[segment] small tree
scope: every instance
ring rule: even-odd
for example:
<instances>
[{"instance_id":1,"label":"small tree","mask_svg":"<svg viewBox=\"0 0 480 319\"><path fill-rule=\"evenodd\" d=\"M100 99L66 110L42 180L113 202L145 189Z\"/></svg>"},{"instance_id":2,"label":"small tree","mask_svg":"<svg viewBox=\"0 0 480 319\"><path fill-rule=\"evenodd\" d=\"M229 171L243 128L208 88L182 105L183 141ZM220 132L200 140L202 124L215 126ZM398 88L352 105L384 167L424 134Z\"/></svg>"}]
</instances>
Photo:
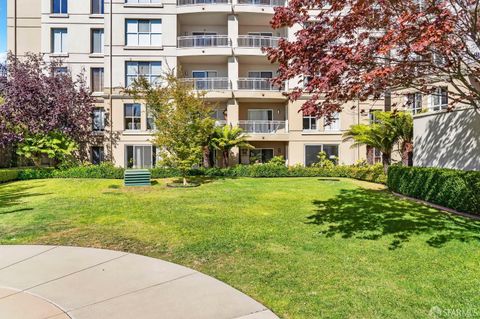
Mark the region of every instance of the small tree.
<instances>
[{"instance_id":1,"label":"small tree","mask_svg":"<svg viewBox=\"0 0 480 319\"><path fill-rule=\"evenodd\" d=\"M182 175L184 185L188 185L187 176L190 169L201 162L203 153L203 147L207 142L214 126L214 121L211 117L212 110L201 94L194 93L191 86L179 79L171 72L163 77L160 85L150 84L146 79L141 78L133 83L132 87L125 91L138 99L143 99L155 119L157 130L155 134L155 143L158 147L164 165L179 169Z\"/></svg>"},{"instance_id":2,"label":"small tree","mask_svg":"<svg viewBox=\"0 0 480 319\"><path fill-rule=\"evenodd\" d=\"M253 149L253 146L248 143L247 138L242 129L238 127L233 127L226 125L222 127L216 127L214 131L213 135L211 139L211 144L215 150L222 151L223 163L224 168L229 166L229 156L230 152L234 147L238 147L250 149Z\"/></svg>"}]
</instances>

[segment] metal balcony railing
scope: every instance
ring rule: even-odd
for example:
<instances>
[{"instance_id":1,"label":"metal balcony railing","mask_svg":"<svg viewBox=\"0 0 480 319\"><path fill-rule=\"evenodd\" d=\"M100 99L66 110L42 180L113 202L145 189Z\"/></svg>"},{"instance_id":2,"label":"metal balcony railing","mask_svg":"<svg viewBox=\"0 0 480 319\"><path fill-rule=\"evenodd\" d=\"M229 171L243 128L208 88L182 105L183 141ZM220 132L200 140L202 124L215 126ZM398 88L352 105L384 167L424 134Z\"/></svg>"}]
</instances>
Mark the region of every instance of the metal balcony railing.
<instances>
[{"instance_id":1,"label":"metal balcony railing","mask_svg":"<svg viewBox=\"0 0 480 319\"><path fill-rule=\"evenodd\" d=\"M286 133L286 121L276 121L244 120L240 120L238 123L240 128L242 128L245 133L250 134L265 134Z\"/></svg>"},{"instance_id":2,"label":"metal balcony railing","mask_svg":"<svg viewBox=\"0 0 480 319\"><path fill-rule=\"evenodd\" d=\"M266 36L246 35L239 35L238 38L238 46L241 47L257 48L268 47L277 47L278 43L281 38L281 37Z\"/></svg>"},{"instance_id":3,"label":"metal balcony railing","mask_svg":"<svg viewBox=\"0 0 480 319\"><path fill-rule=\"evenodd\" d=\"M215 4L229 4L232 2L229 0L177 0L177 4L178 6L191 5L196 5Z\"/></svg>"},{"instance_id":4,"label":"metal balcony railing","mask_svg":"<svg viewBox=\"0 0 480 319\"><path fill-rule=\"evenodd\" d=\"M206 47L229 47L231 44L231 42L227 35L202 35L200 36L181 36L177 38L177 44L179 48L185 48Z\"/></svg>"},{"instance_id":5,"label":"metal balcony railing","mask_svg":"<svg viewBox=\"0 0 480 319\"><path fill-rule=\"evenodd\" d=\"M182 80L184 81L192 86L194 90L203 91L213 91L226 90L230 90L231 88L230 82L228 78L214 77L216 78L186 78Z\"/></svg>"},{"instance_id":6,"label":"metal balcony railing","mask_svg":"<svg viewBox=\"0 0 480 319\"><path fill-rule=\"evenodd\" d=\"M264 91L278 91L283 90L283 87L279 87L275 85L272 84L272 79L268 78L239 78L238 83L238 89L241 90Z\"/></svg>"},{"instance_id":7,"label":"metal balcony railing","mask_svg":"<svg viewBox=\"0 0 480 319\"><path fill-rule=\"evenodd\" d=\"M273 6L271 7L280 6L285 6L285 0L238 0L238 4L245 5L249 5L268 6Z\"/></svg>"}]
</instances>

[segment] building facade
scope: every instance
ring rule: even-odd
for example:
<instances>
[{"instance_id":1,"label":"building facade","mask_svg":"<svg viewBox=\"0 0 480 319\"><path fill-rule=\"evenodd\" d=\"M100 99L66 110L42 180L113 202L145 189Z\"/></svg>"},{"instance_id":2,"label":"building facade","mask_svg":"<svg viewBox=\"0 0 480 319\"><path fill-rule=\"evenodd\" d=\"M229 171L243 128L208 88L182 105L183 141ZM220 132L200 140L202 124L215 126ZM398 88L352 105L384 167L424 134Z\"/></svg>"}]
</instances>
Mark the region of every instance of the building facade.
<instances>
[{"instance_id":1,"label":"building facade","mask_svg":"<svg viewBox=\"0 0 480 319\"><path fill-rule=\"evenodd\" d=\"M215 105L214 116L219 125L241 126L255 150L234 150L231 163L250 163L265 162L274 156L283 156L289 165L309 165L317 160L317 154L323 150L330 156L337 156L339 163L351 164L361 160L379 161L378 154L363 147L352 147L352 141L343 141L342 134L353 124L369 122L369 112L385 109L384 100L346 105L333 124L325 125L324 120L304 115L298 111L306 98L291 103L283 94L302 80L296 79L280 88L272 86L270 79L275 76L277 66L269 62L261 48L275 46L282 37L293 39L297 26L289 29L273 30L269 23L273 16L275 6L284 5L282 0L53 0L8 0L8 49L20 57L27 52L41 52L48 59L62 59L66 67L58 72L70 71L73 76L84 71L97 101L93 116L92 133L98 136L98 143L90 148L92 162L97 163L110 157L117 166L132 167L150 167L156 163L155 147L151 143L154 124L145 105L122 92L136 77L143 76L154 83L162 73L176 70L178 76L190 82L196 90L206 91L206 98Z\"/></svg>"}]
</instances>

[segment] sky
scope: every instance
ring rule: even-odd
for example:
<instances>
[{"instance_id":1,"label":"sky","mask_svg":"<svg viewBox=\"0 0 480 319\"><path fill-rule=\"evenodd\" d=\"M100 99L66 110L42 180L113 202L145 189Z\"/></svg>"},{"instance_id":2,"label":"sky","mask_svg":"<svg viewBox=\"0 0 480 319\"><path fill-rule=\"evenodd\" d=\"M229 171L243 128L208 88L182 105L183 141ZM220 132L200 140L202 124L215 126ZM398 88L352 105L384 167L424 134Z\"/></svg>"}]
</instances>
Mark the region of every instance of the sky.
<instances>
[{"instance_id":1,"label":"sky","mask_svg":"<svg viewBox=\"0 0 480 319\"><path fill-rule=\"evenodd\" d=\"M7 43L6 28L6 6L7 0L0 0L0 62L3 62L5 58L6 47Z\"/></svg>"}]
</instances>

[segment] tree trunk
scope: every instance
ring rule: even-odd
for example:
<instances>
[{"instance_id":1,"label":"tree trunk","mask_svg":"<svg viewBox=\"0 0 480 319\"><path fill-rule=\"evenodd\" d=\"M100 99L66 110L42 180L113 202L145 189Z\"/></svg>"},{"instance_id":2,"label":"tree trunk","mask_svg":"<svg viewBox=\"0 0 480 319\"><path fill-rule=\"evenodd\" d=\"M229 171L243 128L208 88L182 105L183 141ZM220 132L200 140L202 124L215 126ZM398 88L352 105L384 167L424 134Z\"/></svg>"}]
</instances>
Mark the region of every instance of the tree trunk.
<instances>
[{"instance_id":1,"label":"tree trunk","mask_svg":"<svg viewBox=\"0 0 480 319\"><path fill-rule=\"evenodd\" d=\"M186 177L184 175L183 180L183 184L184 186L188 185Z\"/></svg>"},{"instance_id":2,"label":"tree trunk","mask_svg":"<svg viewBox=\"0 0 480 319\"><path fill-rule=\"evenodd\" d=\"M384 171L385 174L389 173L388 172L388 167L390 166L391 162L391 154L388 154L382 153L382 159Z\"/></svg>"},{"instance_id":3,"label":"tree trunk","mask_svg":"<svg viewBox=\"0 0 480 319\"><path fill-rule=\"evenodd\" d=\"M223 164L224 168L227 168L229 165L229 152L228 150L224 150L223 153Z\"/></svg>"},{"instance_id":4,"label":"tree trunk","mask_svg":"<svg viewBox=\"0 0 480 319\"><path fill-rule=\"evenodd\" d=\"M208 146L204 146L203 151L203 166L206 168L210 168L210 148Z\"/></svg>"}]
</instances>

